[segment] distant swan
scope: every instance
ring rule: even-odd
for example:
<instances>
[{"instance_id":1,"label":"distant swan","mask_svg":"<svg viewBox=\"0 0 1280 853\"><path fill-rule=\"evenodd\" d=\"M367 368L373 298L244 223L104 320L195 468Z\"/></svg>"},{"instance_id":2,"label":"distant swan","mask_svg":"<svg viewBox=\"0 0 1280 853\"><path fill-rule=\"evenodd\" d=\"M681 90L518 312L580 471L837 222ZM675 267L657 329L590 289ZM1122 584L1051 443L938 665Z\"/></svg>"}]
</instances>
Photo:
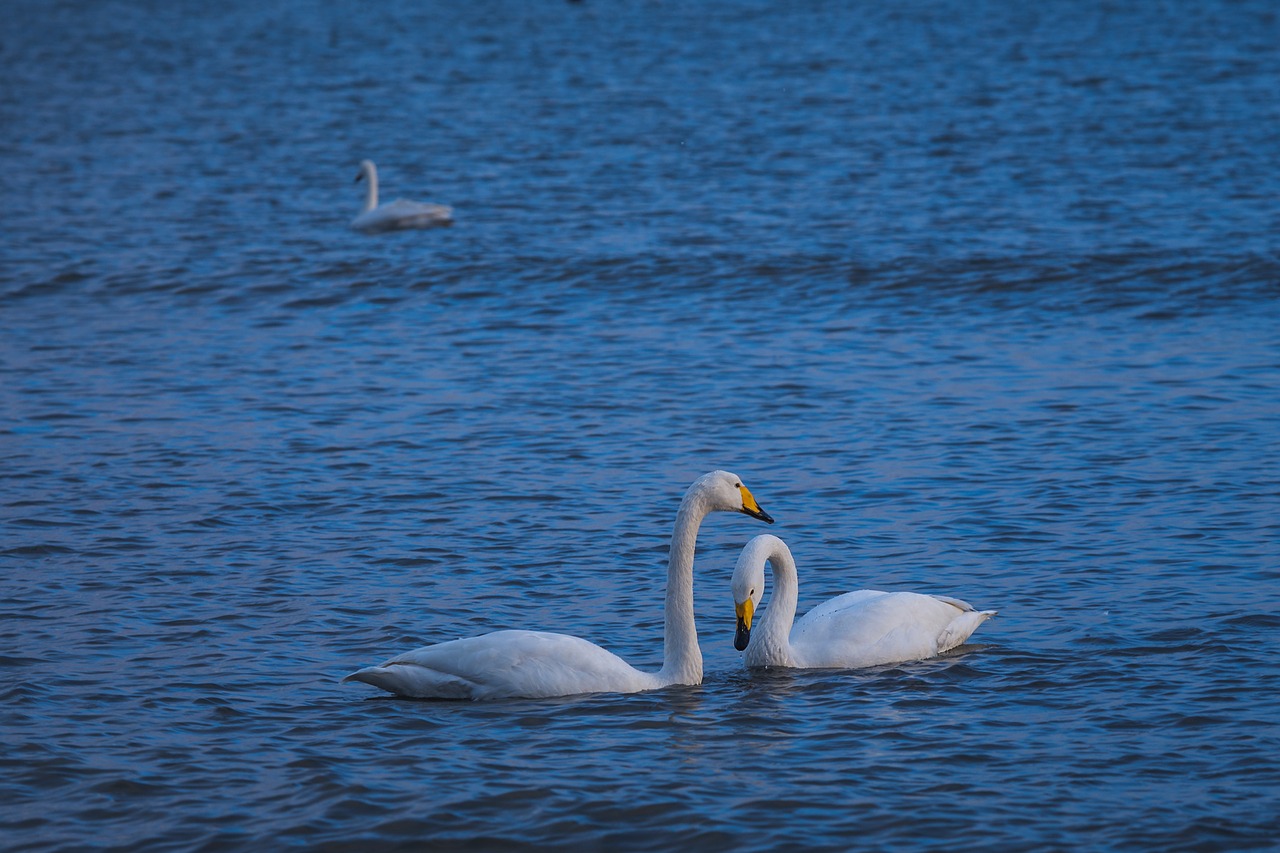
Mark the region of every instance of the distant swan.
<instances>
[{"instance_id":1,"label":"distant swan","mask_svg":"<svg viewBox=\"0 0 1280 853\"><path fill-rule=\"evenodd\" d=\"M798 578L794 559L787 545L777 536L765 534L754 537L741 552L731 581L738 621L734 648L745 650L744 661L747 667L854 668L925 659L962 644L994 611L977 611L966 602L952 598L914 593L861 590L837 596L813 608L793 627L798 595ZM772 563L775 588L765 613L753 630L752 617L763 595L765 562Z\"/></svg>"},{"instance_id":2,"label":"distant swan","mask_svg":"<svg viewBox=\"0 0 1280 853\"><path fill-rule=\"evenodd\" d=\"M452 208L446 205L416 202L399 199L379 206L378 201L379 186L376 165L367 159L361 162L356 181L365 180L367 185L364 204L361 213L350 223L355 230L369 233L452 225Z\"/></svg>"},{"instance_id":3,"label":"distant swan","mask_svg":"<svg viewBox=\"0 0 1280 853\"><path fill-rule=\"evenodd\" d=\"M343 681L361 681L393 693L407 697L460 699L539 698L599 692L633 693L678 684L699 684L703 678L702 655L698 645L693 606L693 562L697 533L702 519L712 511L737 511L772 524L773 519L762 510L737 475L715 470L698 478L686 491L677 514L671 542L666 593L663 668L657 673L640 672L612 653L584 639L563 634L520 630L505 630L419 648L347 676Z\"/></svg>"}]
</instances>

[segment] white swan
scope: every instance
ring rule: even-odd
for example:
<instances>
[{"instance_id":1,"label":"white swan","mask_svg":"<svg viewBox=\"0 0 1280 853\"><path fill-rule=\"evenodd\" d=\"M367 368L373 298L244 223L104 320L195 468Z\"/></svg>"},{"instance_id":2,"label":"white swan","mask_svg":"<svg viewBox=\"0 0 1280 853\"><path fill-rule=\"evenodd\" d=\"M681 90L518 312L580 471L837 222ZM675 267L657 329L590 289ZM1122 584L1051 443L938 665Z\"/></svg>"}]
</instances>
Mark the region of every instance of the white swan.
<instances>
[{"instance_id":1,"label":"white swan","mask_svg":"<svg viewBox=\"0 0 1280 853\"><path fill-rule=\"evenodd\" d=\"M861 590L837 596L813 608L793 627L798 595L798 578L794 559L787 545L776 536L765 534L753 538L740 553L731 582L738 620L734 648L745 650L744 661L747 667L854 668L925 659L962 644L994 611L978 611L966 602L953 598L915 593ZM765 612L753 630L751 620L763 594L765 561L772 563L775 588Z\"/></svg>"},{"instance_id":2,"label":"white swan","mask_svg":"<svg viewBox=\"0 0 1280 853\"><path fill-rule=\"evenodd\" d=\"M419 648L346 676L343 681L361 681L399 695L420 698L540 698L598 692L632 693L677 684L699 684L702 679L702 655L698 645L693 606L693 562L697 533L702 519L712 511L737 511L770 523L774 522L735 474L715 470L697 479L687 490L678 509L670 550L665 609L664 665L658 673L641 672L606 650L577 636L524 630L505 630Z\"/></svg>"},{"instance_id":3,"label":"white swan","mask_svg":"<svg viewBox=\"0 0 1280 853\"><path fill-rule=\"evenodd\" d=\"M452 224L452 208L446 205L416 202L400 199L378 206L378 179L376 165L367 159L361 162L356 181L365 180L367 184L365 200L361 213L350 223L354 229L367 233L445 226Z\"/></svg>"}]
</instances>

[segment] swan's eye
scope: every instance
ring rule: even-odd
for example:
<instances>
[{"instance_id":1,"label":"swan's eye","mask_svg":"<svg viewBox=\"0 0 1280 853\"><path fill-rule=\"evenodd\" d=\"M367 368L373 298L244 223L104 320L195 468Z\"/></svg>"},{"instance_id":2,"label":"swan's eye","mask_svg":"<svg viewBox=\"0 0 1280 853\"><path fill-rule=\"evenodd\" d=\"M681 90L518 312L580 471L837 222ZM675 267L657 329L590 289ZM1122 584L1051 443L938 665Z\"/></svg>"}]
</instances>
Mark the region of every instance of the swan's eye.
<instances>
[{"instance_id":1,"label":"swan's eye","mask_svg":"<svg viewBox=\"0 0 1280 853\"><path fill-rule=\"evenodd\" d=\"M742 484L740 482L735 484L735 487L740 489L742 488Z\"/></svg>"}]
</instances>

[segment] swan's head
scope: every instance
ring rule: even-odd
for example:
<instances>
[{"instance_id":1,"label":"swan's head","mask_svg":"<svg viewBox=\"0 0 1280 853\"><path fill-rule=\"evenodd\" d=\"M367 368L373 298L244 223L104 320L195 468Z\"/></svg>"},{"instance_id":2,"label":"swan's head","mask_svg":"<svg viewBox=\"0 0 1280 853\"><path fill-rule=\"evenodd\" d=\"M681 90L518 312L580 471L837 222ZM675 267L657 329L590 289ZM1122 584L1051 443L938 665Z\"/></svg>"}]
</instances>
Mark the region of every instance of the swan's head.
<instances>
[{"instance_id":1,"label":"swan's head","mask_svg":"<svg viewBox=\"0 0 1280 853\"><path fill-rule=\"evenodd\" d=\"M726 471L716 470L703 475L691 485L686 495L686 500L695 499L703 500L710 510L741 512L752 517L772 524L775 520L760 507L753 495L737 475Z\"/></svg>"},{"instance_id":2,"label":"swan's head","mask_svg":"<svg viewBox=\"0 0 1280 853\"><path fill-rule=\"evenodd\" d=\"M762 534L749 541L740 554L731 581L731 588L734 601L737 620L734 645L737 650L742 651L748 647L753 616L763 596L765 579L765 564L778 546L787 547L778 537L768 534Z\"/></svg>"},{"instance_id":3,"label":"swan's head","mask_svg":"<svg viewBox=\"0 0 1280 853\"><path fill-rule=\"evenodd\" d=\"M371 179L376 176L376 167L372 160L365 159L361 161L358 174L355 179L357 183L366 178Z\"/></svg>"}]
</instances>

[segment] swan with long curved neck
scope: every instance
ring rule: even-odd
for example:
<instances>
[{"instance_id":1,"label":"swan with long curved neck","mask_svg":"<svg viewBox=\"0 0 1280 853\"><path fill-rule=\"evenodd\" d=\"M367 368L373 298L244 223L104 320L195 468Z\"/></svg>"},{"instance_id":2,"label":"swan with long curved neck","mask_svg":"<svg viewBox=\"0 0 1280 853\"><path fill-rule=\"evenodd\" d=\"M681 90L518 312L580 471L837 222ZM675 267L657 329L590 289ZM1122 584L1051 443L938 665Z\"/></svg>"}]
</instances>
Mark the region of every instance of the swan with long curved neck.
<instances>
[{"instance_id":1,"label":"swan with long curved neck","mask_svg":"<svg viewBox=\"0 0 1280 853\"><path fill-rule=\"evenodd\" d=\"M735 648L745 652L744 661L748 667L855 668L929 658L962 644L994 611L978 611L963 600L917 593L861 590L837 596L813 608L793 626L798 600L798 578L795 561L787 545L777 536L762 534L752 539L741 552L731 582L737 617ZM753 629L753 617L763 595L766 563L773 565L774 590L767 608Z\"/></svg>"},{"instance_id":2,"label":"swan with long curved neck","mask_svg":"<svg viewBox=\"0 0 1280 853\"><path fill-rule=\"evenodd\" d=\"M678 509L670 550L665 604L664 664L657 674L637 670L612 653L584 639L569 635L525 630L505 630L419 648L345 677L343 681L361 681L396 694L416 698L483 699L506 698L541 698L599 692L631 693L679 684L699 684L703 676L703 660L698 644L693 605L693 561L699 524L710 511L734 511L771 523L773 519L762 509L737 475L715 470L697 479L687 490Z\"/></svg>"},{"instance_id":3,"label":"swan with long curved neck","mask_svg":"<svg viewBox=\"0 0 1280 853\"><path fill-rule=\"evenodd\" d=\"M382 205L378 204L379 185L376 165L369 159L361 162L356 181L364 180L366 184L366 196L361 212L351 223L354 229L367 233L426 228L453 224L452 208L442 204L423 203L399 199Z\"/></svg>"}]
</instances>

